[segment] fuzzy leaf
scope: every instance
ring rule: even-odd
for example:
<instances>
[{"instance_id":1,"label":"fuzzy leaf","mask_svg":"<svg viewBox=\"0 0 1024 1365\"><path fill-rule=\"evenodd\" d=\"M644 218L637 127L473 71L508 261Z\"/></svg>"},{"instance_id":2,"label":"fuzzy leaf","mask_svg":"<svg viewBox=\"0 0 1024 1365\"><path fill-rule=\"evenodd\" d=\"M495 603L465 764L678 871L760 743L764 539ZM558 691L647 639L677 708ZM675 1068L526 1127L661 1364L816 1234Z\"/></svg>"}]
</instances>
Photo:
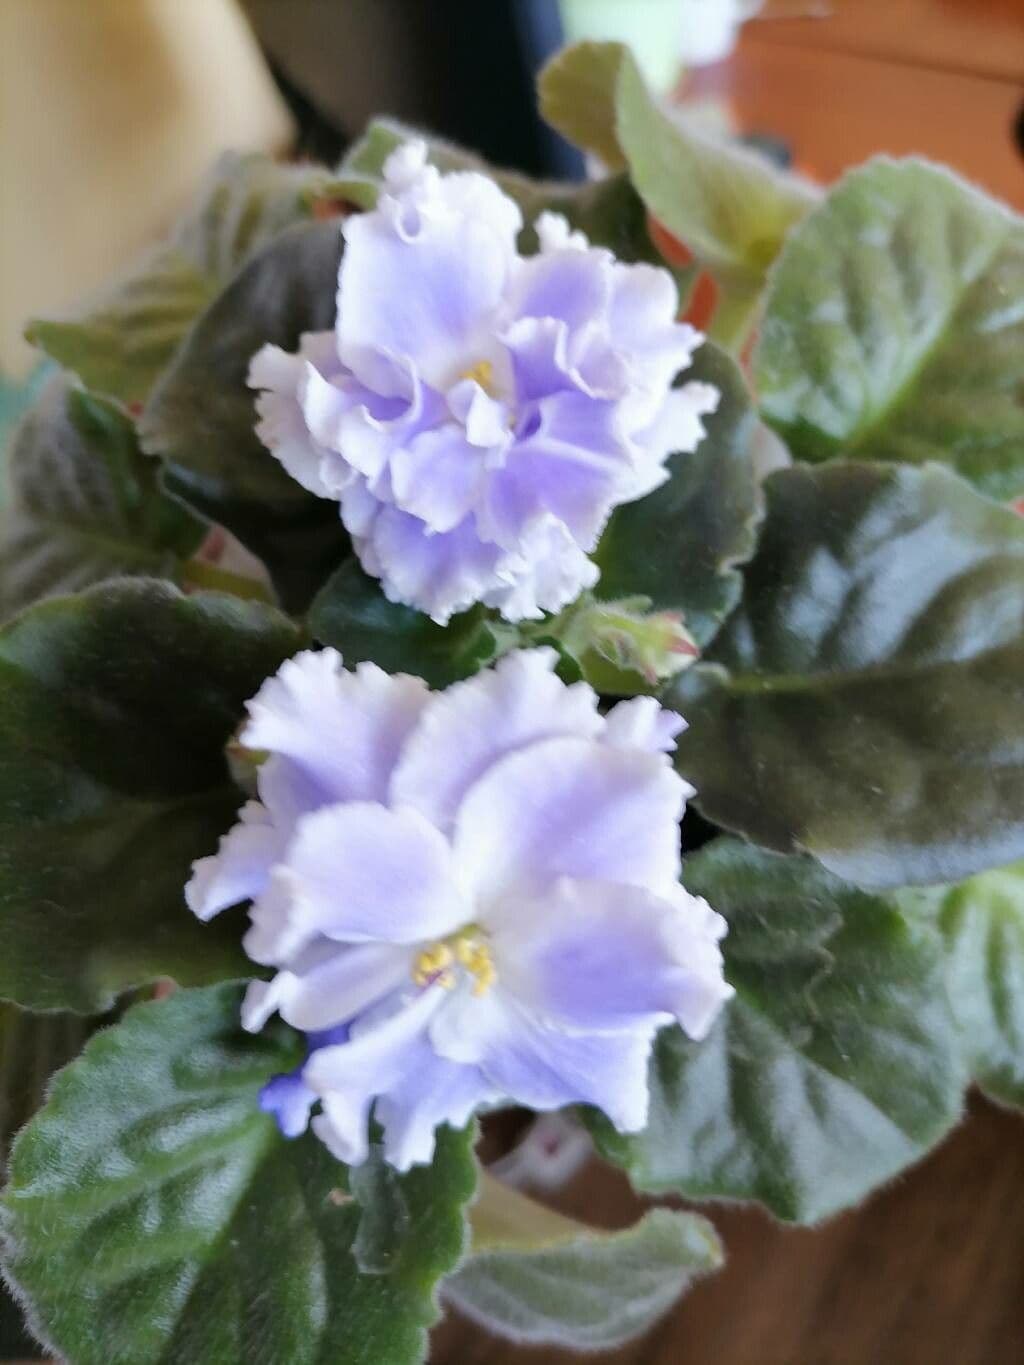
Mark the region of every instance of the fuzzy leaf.
<instances>
[{"instance_id":1,"label":"fuzzy leaf","mask_svg":"<svg viewBox=\"0 0 1024 1365\"><path fill-rule=\"evenodd\" d=\"M691 722L676 749L679 770L697 786L699 810L715 823L779 852L807 850L838 875L872 887L950 882L1024 855L1024 756L1011 741L1024 731L1024 520L978 495L948 471L855 464L781 470L767 480L768 511L756 557L744 569L743 599L705 657L667 689L666 700Z\"/></svg>"},{"instance_id":2,"label":"fuzzy leaf","mask_svg":"<svg viewBox=\"0 0 1024 1365\"><path fill-rule=\"evenodd\" d=\"M946 941L948 993L973 1076L994 1099L1024 1108L1024 864L1020 863L982 874L951 889L943 898L938 921Z\"/></svg>"},{"instance_id":3,"label":"fuzzy leaf","mask_svg":"<svg viewBox=\"0 0 1024 1365\"><path fill-rule=\"evenodd\" d=\"M362 1274L351 1252L363 1213L349 1189L349 1174L311 1134L288 1143L257 1105L258 1091L272 1073L290 1069L299 1060L299 1036L280 1027L253 1038L239 1029L240 987L232 985L178 992L163 1002L135 1007L120 1024L94 1037L81 1058L60 1074L46 1106L18 1139L12 1156L10 1184L0 1207L5 1269L28 1304L30 1320L40 1336L77 1365L221 1365L225 1362L304 1365L414 1365L425 1356L426 1330L436 1317L434 1286L457 1263L464 1240L463 1207L476 1184L470 1132L441 1131L434 1163L399 1179L406 1218L385 1273Z\"/></svg>"},{"instance_id":4,"label":"fuzzy leaf","mask_svg":"<svg viewBox=\"0 0 1024 1365\"><path fill-rule=\"evenodd\" d=\"M0 1003L0 1182L6 1179L8 1150L14 1136L40 1106L52 1074L78 1054L93 1024L75 1014L60 1013L39 1014L21 1010L12 1005ZM0 1360L40 1359L40 1350L28 1334L21 1311L0 1279Z\"/></svg>"},{"instance_id":5,"label":"fuzzy leaf","mask_svg":"<svg viewBox=\"0 0 1024 1365\"><path fill-rule=\"evenodd\" d=\"M683 876L689 890L706 898L730 923L724 947L727 978L737 991L706 1041L695 1044L674 1027L659 1036L651 1069L652 1100L649 1127L634 1138L619 1135L602 1119L594 1120L604 1149L645 1190L678 1192L688 1197L757 1199L786 1221L815 1222L857 1201L919 1158L948 1131L959 1116L965 1072L943 989L940 938L932 926L905 918L893 902L843 883L805 857L785 858L724 838L689 858Z\"/></svg>"},{"instance_id":6,"label":"fuzzy leaf","mask_svg":"<svg viewBox=\"0 0 1024 1365\"><path fill-rule=\"evenodd\" d=\"M120 581L31 608L0 632L0 996L34 1009L105 1010L119 991L165 974L187 984L247 973L237 920L230 914L204 927L186 910L182 892L193 859L211 853L242 802L229 778L223 748L243 716L243 704L300 644L297 629L273 608L211 593L185 598L168 584Z\"/></svg>"},{"instance_id":7,"label":"fuzzy leaf","mask_svg":"<svg viewBox=\"0 0 1024 1365\"><path fill-rule=\"evenodd\" d=\"M293 223L309 218L316 195L331 183L326 169L280 165L261 153L227 153L213 167L197 197L165 243L156 248L79 315L63 319L37 319L27 329L27 339L81 378L86 385L126 403L142 402L173 357L192 323L251 254Z\"/></svg>"},{"instance_id":8,"label":"fuzzy leaf","mask_svg":"<svg viewBox=\"0 0 1024 1365\"><path fill-rule=\"evenodd\" d=\"M773 276L756 358L757 383L765 415L803 460L824 460L841 452L861 459L921 463L932 460L949 464L983 491L1004 500L1024 492L1024 221L943 169L922 162L879 159L847 176L792 236Z\"/></svg>"},{"instance_id":9,"label":"fuzzy leaf","mask_svg":"<svg viewBox=\"0 0 1024 1365\"><path fill-rule=\"evenodd\" d=\"M615 510L595 556L602 572L596 592L606 601L639 593L650 598L656 608L683 611L686 627L700 645L707 643L739 598L742 580L736 566L748 559L754 549L763 500L754 467L753 440L757 422L743 378L733 361L711 343L704 343L681 378L714 384L722 395L717 412L705 420L707 435L694 452L672 456L668 464L670 480L643 499Z\"/></svg>"},{"instance_id":10,"label":"fuzzy leaf","mask_svg":"<svg viewBox=\"0 0 1024 1365\"><path fill-rule=\"evenodd\" d=\"M722 1265L722 1249L711 1224L697 1214L659 1209L649 1211L635 1226L614 1233L592 1228L544 1209L523 1195L484 1176L481 1198L470 1211L474 1248L467 1263L444 1284L445 1300L492 1332L525 1344L553 1344L580 1351L608 1350L644 1332L669 1310L695 1277Z\"/></svg>"},{"instance_id":11,"label":"fuzzy leaf","mask_svg":"<svg viewBox=\"0 0 1024 1365\"><path fill-rule=\"evenodd\" d=\"M330 578L312 604L308 626L316 639L341 651L348 665L369 660L391 673L406 672L421 676L433 687L441 687L471 675L497 655L501 635L509 629L490 619L481 607L474 608L453 618L447 627L441 627L424 614L406 606L389 602L378 583L363 573L354 560L349 560Z\"/></svg>"},{"instance_id":12,"label":"fuzzy leaf","mask_svg":"<svg viewBox=\"0 0 1024 1365\"><path fill-rule=\"evenodd\" d=\"M139 424L143 448L165 461L167 486L203 514L224 525L266 563L285 604L302 609L344 553L347 542L335 503L314 497L288 475L255 434L254 394L245 384L251 358L265 342L295 350L302 332L329 329L334 325L337 278L342 242L338 223L327 222L292 228L255 255L197 322L175 360L153 391Z\"/></svg>"},{"instance_id":13,"label":"fuzzy leaf","mask_svg":"<svg viewBox=\"0 0 1024 1365\"><path fill-rule=\"evenodd\" d=\"M79 589L108 578L126 575L154 576L177 580L182 562L199 546L207 527L158 487L158 465L139 451L133 424L117 405L54 378L22 422L13 440L9 458L10 501L5 511L0 548L0 617L7 617L40 598Z\"/></svg>"}]
</instances>

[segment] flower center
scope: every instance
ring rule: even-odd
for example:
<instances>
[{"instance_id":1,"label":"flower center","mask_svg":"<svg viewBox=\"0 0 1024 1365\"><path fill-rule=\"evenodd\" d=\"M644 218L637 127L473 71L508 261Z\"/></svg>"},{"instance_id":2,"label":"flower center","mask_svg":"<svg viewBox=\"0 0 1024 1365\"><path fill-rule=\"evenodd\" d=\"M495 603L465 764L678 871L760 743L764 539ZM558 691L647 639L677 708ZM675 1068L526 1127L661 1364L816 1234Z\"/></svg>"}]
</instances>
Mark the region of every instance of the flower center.
<instances>
[{"instance_id":1,"label":"flower center","mask_svg":"<svg viewBox=\"0 0 1024 1365\"><path fill-rule=\"evenodd\" d=\"M494 389L494 368L492 362L486 359L478 362L461 373L460 378L474 381L492 398L496 396Z\"/></svg>"},{"instance_id":2,"label":"flower center","mask_svg":"<svg viewBox=\"0 0 1024 1365\"><path fill-rule=\"evenodd\" d=\"M497 979L497 972L487 943L475 926L469 926L443 940L435 941L418 954L413 964L412 979L417 986L422 987L437 984L446 989L453 989L457 980L456 963L475 978L474 995L483 996Z\"/></svg>"}]
</instances>

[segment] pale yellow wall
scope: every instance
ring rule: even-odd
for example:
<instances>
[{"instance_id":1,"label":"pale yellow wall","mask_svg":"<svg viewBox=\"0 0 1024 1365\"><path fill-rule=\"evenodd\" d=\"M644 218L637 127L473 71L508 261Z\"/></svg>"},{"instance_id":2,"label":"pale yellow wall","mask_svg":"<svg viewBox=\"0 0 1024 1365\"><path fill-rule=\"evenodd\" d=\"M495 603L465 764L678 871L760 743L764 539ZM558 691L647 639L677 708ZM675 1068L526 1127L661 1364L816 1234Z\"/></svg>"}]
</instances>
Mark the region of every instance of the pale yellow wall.
<instances>
[{"instance_id":1,"label":"pale yellow wall","mask_svg":"<svg viewBox=\"0 0 1024 1365\"><path fill-rule=\"evenodd\" d=\"M161 232L216 155L226 147L284 150L292 133L289 117L235 0L0 0L0 371L18 373L30 357L19 336L29 316L63 311L128 263L139 250Z\"/></svg>"}]
</instances>

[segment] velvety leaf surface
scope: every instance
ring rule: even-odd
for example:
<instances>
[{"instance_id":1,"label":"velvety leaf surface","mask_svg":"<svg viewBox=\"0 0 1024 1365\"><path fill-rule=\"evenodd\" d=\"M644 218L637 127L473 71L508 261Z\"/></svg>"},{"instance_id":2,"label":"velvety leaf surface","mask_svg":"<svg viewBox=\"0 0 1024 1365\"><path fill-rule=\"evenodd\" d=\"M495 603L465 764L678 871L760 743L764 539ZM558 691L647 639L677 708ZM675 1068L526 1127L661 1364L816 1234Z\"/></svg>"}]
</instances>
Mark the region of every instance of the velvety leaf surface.
<instances>
[{"instance_id":1,"label":"velvety leaf surface","mask_svg":"<svg viewBox=\"0 0 1024 1365\"><path fill-rule=\"evenodd\" d=\"M29 1013L9 1004L0 1004L0 1181L6 1180L8 1148L13 1137L42 1104L45 1091L53 1073L79 1053L94 1023L78 1015L63 1013ZM39 1359L41 1352L24 1327L22 1311L0 1280L0 1360Z\"/></svg>"},{"instance_id":2,"label":"velvety leaf surface","mask_svg":"<svg viewBox=\"0 0 1024 1365\"><path fill-rule=\"evenodd\" d=\"M958 1024L972 1075L994 1099L1024 1107L1024 864L1019 863L982 874L949 890L942 902L938 920L946 943L948 988L954 1016Z\"/></svg>"},{"instance_id":3,"label":"velvety leaf surface","mask_svg":"<svg viewBox=\"0 0 1024 1365\"><path fill-rule=\"evenodd\" d=\"M752 554L763 500L754 467L753 444L757 420L742 376L736 365L712 343L706 341L681 379L712 383L722 394L717 412L705 420L707 435L694 452L674 455L669 462L670 479L646 498L615 510L595 556L602 572L596 595L609 600L641 593L657 607L683 611L687 629L701 645L708 641L739 598L742 578L735 568Z\"/></svg>"},{"instance_id":4,"label":"velvety leaf surface","mask_svg":"<svg viewBox=\"0 0 1024 1365\"><path fill-rule=\"evenodd\" d=\"M144 449L166 461L168 487L207 516L227 526L266 563L287 606L304 607L334 565L342 558L347 542L335 503L315 498L289 476L256 436L254 394L245 384L251 357L265 342L295 350L302 332L329 329L335 324L337 277L343 241L337 221L290 228L253 257L196 323L175 360L155 388L139 423Z\"/></svg>"},{"instance_id":5,"label":"velvety leaf surface","mask_svg":"<svg viewBox=\"0 0 1024 1365\"><path fill-rule=\"evenodd\" d=\"M732 840L720 840L688 859L683 876L689 890L704 896L730 923L724 947L727 978L737 993L704 1043L692 1043L677 1029L665 1030L658 1039L651 1071L652 1101L649 1128L635 1137L622 1137L599 1119L598 1132L606 1153L625 1166L638 1187L696 1197L756 1198L782 1219L811 1223L850 1205L923 1155L959 1116L965 1072L944 991L941 945L935 927L904 917L892 902L841 882L806 857L780 857Z\"/></svg>"},{"instance_id":6,"label":"velvety leaf surface","mask_svg":"<svg viewBox=\"0 0 1024 1365\"><path fill-rule=\"evenodd\" d=\"M243 717L243 704L300 644L296 628L272 608L215 594L184 597L166 583L118 582L33 607L0 632L0 995L27 1007L91 1012L108 1008L117 992L164 974L189 984L245 973L238 920L230 915L204 927L185 908L182 891L193 859L212 852L242 802L228 775L223 747Z\"/></svg>"},{"instance_id":7,"label":"velvety leaf surface","mask_svg":"<svg viewBox=\"0 0 1024 1365\"><path fill-rule=\"evenodd\" d=\"M469 1260L444 1285L445 1300L492 1332L526 1344L554 1344L581 1351L610 1349L650 1328L676 1301L695 1277L721 1266L722 1250L712 1225L699 1215L662 1209L651 1210L634 1226L614 1233L591 1228L540 1207L525 1196L484 1176L481 1199L490 1205L482 1217L480 1201L469 1211L474 1243Z\"/></svg>"},{"instance_id":8,"label":"velvety leaf surface","mask_svg":"<svg viewBox=\"0 0 1024 1365\"><path fill-rule=\"evenodd\" d=\"M199 546L207 527L159 489L157 463L140 452L132 422L116 404L53 379L23 421L12 442L8 463L9 497L0 538L0 616L7 617L32 602L57 593L74 591L108 578L126 575L147 575L177 580L182 561Z\"/></svg>"},{"instance_id":9,"label":"velvety leaf surface","mask_svg":"<svg viewBox=\"0 0 1024 1365\"><path fill-rule=\"evenodd\" d=\"M261 153L227 153L215 165L198 195L165 244L156 248L77 317L36 320L28 329L27 338L61 364L77 373L88 386L128 403L141 402L171 360L192 323L251 254L291 224L308 218L317 193L329 184L329 173L323 168L280 165Z\"/></svg>"},{"instance_id":10,"label":"velvety leaf surface","mask_svg":"<svg viewBox=\"0 0 1024 1365\"><path fill-rule=\"evenodd\" d=\"M492 620L478 607L454 617L446 628L439 626L423 613L386 599L377 582L365 575L353 559L348 561L330 578L312 604L308 625L316 640L339 649L349 667L368 659L391 673L406 672L421 676L433 687L441 687L468 676L490 661L498 651L500 634L508 634L510 628Z\"/></svg>"},{"instance_id":11,"label":"velvety leaf surface","mask_svg":"<svg viewBox=\"0 0 1024 1365\"><path fill-rule=\"evenodd\" d=\"M842 452L866 459L909 462L943 461L995 498L1010 499L1024 490L1024 221L943 169L922 162L881 159L849 174L791 237L773 275L756 360L757 384L766 417L782 432L799 458L818 461Z\"/></svg>"},{"instance_id":12,"label":"velvety leaf surface","mask_svg":"<svg viewBox=\"0 0 1024 1365\"><path fill-rule=\"evenodd\" d=\"M777 851L807 850L839 875L864 885L887 886L954 881L1024 854L1024 753L1016 738L1024 733L1024 520L975 493L946 470L838 464L780 471L767 480L768 510L756 556L744 569L743 599L702 661L669 687L666 700L691 722L677 749L678 768L697 786L699 809L712 821Z\"/></svg>"},{"instance_id":13,"label":"velvety leaf surface","mask_svg":"<svg viewBox=\"0 0 1024 1365\"><path fill-rule=\"evenodd\" d=\"M5 1269L30 1304L30 1318L42 1337L79 1365L394 1365L413 1365L424 1358L425 1331L436 1317L434 1285L458 1261L464 1241L463 1207L476 1184L470 1132L441 1132L434 1164L399 1179L405 1219L386 1270L362 1274L351 1251L364 1212L349 1190L349 1174L312 1135L288 1143L257 1105L258 1091L272 1073L292 1068L299 1059L298 1035L273 1028L256 1037L242 1034L237 1022L242 988L224 985L206 990L182 990L163 1002L135 1007L119 1025L93 1038L82 1057L59 1076L46 1106L16 1142L10 1184L0 1207Z\"/></svg>"},{"instance_id":14,"label":"velvety leaf surface","mask_svg":"<svg viewBox=\"0 0 1024 1365\"><path fill-rule=\"evenodd\" d=\"M787 233L817 199L814 191L795 178L779 174L765 160L720 138L712 137L669 112L652 96L628 47L615 43L585 42L566 49L549 62L539 77L540 109L546 119L562 133L615 166L627 166L633 184L649 210L717 278L723 302L711 325L711 335L732 347L748 332L769 267Z\"/></svg>"}]
</instances>

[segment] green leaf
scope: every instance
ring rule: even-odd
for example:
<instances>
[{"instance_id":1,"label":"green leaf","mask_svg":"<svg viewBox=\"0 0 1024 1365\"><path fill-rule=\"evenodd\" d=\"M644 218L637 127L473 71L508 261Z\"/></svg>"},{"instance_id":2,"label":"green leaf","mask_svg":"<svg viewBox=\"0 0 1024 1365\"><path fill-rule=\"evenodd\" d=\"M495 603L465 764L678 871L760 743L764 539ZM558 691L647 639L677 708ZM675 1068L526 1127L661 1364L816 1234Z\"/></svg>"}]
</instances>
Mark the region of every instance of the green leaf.
<instances>
[{"instance_id":1,"label":"green leaf","mask_svg":"<svg viewBox=\"0 0 1024 1365\"><path fill-rule=\"evenodd\" d=\"M251 1038L237 1024L241 990L229 986L179 992L163 1002L135 1007L121 1024L94 1037L81 1058L58 1076L48 1103L14 1145L10 1185L0 1206L5 1270L30 1305L30 1321L58 1353L81 1365L128 1361L137 1365L222 1365L226 1362L284 1362L288 1365L411 1365L425 1356L426 1330L436 1318L435 1285L459 1260L465 1235L462 1209L476 1183L470 1132L441 1131L434 1163L398 1179L406 1214L386 1272L363 1274L351 1253L363 1212L349 1193L349 1174L311 1134L288 1143L257 1104L259 1090L272 1073L290 1069L300 1059L299 1036L280 1027Z\"/></svg>"},{"instance_id":2,"label":"green leaf","mask_svg":"<svg viewBox=\"0 0 1024 1365\"><path fill-rule=\"evenodd\" d=\"M13 1137L42 1104L52 1074L78 1054L94 1023L77 1015L62 1013L37 1014L21 1010L12 1005L0 1003L0 1181L6 1180L8 1148ZM0 1280L0 1360L40 1359L40 1350L28 1335L21 1311Z\"/></svg>"},{"instance_id":3,"label":"green leaf","mask_svg":"<svg viewBox=\"0 0 1024 1365\"><path fill-rule=\"evenodd\" d=\"M454 617L447 627L441 627L424 614L406 606L389 602L376 581L365 575L353 559L348 561L332 576L314 600L309 614L309 628L316 639L341 651L348 665L370 660L391 673L406 672L421 676L433 687L442 687L472 674L494 658L510 630L478 607Z\"/></svg>"},{"instance_id":4,"label":"green leaf","mask_svg":"<svg viewBox=\"0 0 1024 1365\"><path fill-rule=\"evenodd\" d=\"M931 459L949 464L983 491L1003 500L1024 491L1024 221L943 169L922 162L879 159L847 176L792 236L773 275L755 364L765 416L783 433L800 459L825 460L840 452L868 459L922 463Z\"/></svg>"},{"instance_id":5,"label":"green leaf","mask_svg":"<svg viewBox=\"0 0 1024 1365\"><path fill-rule=\"evenodd\" d=\"M1024 855L1024 758L1012 741L1024 730L1024 520L978 495L946 470L835 464L782 470L767 480L768 512L755 559L745 568L743 598L704 659L667 688L666 700L691 722L676 749L678 766L698 789L698 807L712 822L780 852L807 850L839 876L872 887L950 882Z\"/></svg>"},{"instance_id":6,"label":"green leaf","mask_svg":"<svg viewBox=\"0 0 1024 1365\"><path fill-rule=\"evenodd\" d=\"M77 317L33 321L26 332L27 338L59 363L78 374L86 385L126 403L142 402L173 357L190 326L245 260L291 224L308 218L317 193L329 189L331 177L325 168L279 165L261 153L227 153L212 170L195 201L176 226L167 242L156 248Z\"/></svg>"},{"instance_id":7,"label":"green leaf","mask_svg":"<svg viewBox=\"0 0 1024 1365\"><path fill-rule=\"evenodd\" d=\"M649 1128L635 1137L620 1136L602 1119L595 1120L605 1152L626 1167L635 1184L646 1190L677 1191L688 1197L757 1199L782 1219L811 1223L855 1202L923 1155L958 1120L964 1079L961 1056L945 997L940 939L933 926L904 918L893 902L843 883L805 857L785 858L724 838L689 858L683 876L689 890L706 898L730 923L724 946L726 976L737 992L705 1042L693 1043L677 1029L665 1030L658 1039L651 1074L652 1098Z\"/></svg>"},{"instance_id":8,"label":"green leaf","mask_svg":"<svg viewBox=\"0 0 1024 1365\"><path fill-rule=\"evenodd\" d=\"M185 597L163 582L118 582L33 607L0 631L0 996L34 1009L106 1010L121 990L167 975L187 984L249 973L240 945L241 924L230 913L203 927L185 908L182 891L193 859L212 852L242 802L228 775L224 747L243 716L243 704L300 644L296 628L273 608L216 594Z\"/></svg>"},{"instance_id":9,"label":"green leaf","mask_svg":"<svg viewBox=\"0 0 1024 1365\"><path fill-rule=\"evenodd\" d=\"M7 617L36 600L121 575L148 575L178 580L181 564L201 543L207 528L157 487L158 465L139 451L133 424L117 405L53 379L23 421L13 440L9 460L10 499L0 540L0 617Z\"/></svg>"},{"instance_id":10,"label":"green leaf","mask_svg":"<svg viewBox=\"0 0 1024 1365\"><path fill-rule=\"evenodd\" d=\"M938 921L946 943L948 991L972 1075L994 1099L1024 1107L1024 862L982 874L950 889L943 899Z\"/></svg>"},{"instance_id":11,"label":"green leaf","mask_svg":"<svg viewBox=\"0 0 1024 1365\"><path fill-rule=\"evenodd\" d=\"M158 247L79 315L60 319L36 319L26 329L26 339L98 392L108 394L127 404L141 403L171 360L191 324L216 293L216 284L201 273L176 245Z\"/></svg>"},{"instance_id":12,"label":"green leaf","mask_svg":"<svg viewBox=\"0 0 1024 1365\"><path fill-rule=\"evenodd\" d=\"M332 328L342 239L337 223L326 222L289 229L256 254L198 320L176 358L153 391L139 424L144 449L166 461L166 486L206 516L228 527L267 565L286 607L303 608L345 551L347 543L335 503L317 498L292 479L256 436L254 395L245 382L251 357L265 342L296 350L301 333Z\"/></svg>"},{"instance_id":13,"label":"green leaf","mask_svg":"<svg viewBox=\"0 0 1024 1365\"><path fill-rule=\"evenodd\" d=\"M682 610L687 628L701 646L709 641L739 598L742 580L736 566L748 559L754 549L763 500L754 467L753 442L757 421L744 381L735 363L712 343L704 343L681 380L711 383L722 393L718 411L705 421L707 434L694 453L676 454L668 462L669 480L645 498L615 510L595 556L602 573L596 593L605 600L640 594L650 598L656 608Z\"/></svg>"},{"instance_id":14,"label":"green leaf","mask_svg":"<svg viewBox=\"0 0 1024 1365\"><path fill-rule=\"evenodd\" d=\"M615 167L627 166L633 185L654 217L691 251L698 262L716 278L722 297L721 315L712 322L711 336L736 349L750 328L767 272L791 227L803 217L818 196L796 178L776 172L764 159L732 143L711 136L671 114L651 94L629 49L618 43L585 42L565 49L550 61L539 77L540 111L554 127Z\"/></svg>"},{"instance_id":15,"label":"green leaf","mask_svg":"<svg viewBox=\"0 0 1024 1365\"><path fill-rule=\"evenodd\" d=\"M445 1299L492 1332L526 1344L554 1344L581 1351L610 1349L649 1329L675 1302L695 1277L722 1265L722 1249L712 1226L698 1214L652 1209L634 1226L614 1233L595 1229L544 1209L521 1194L484 1176L480 1201L469 1210L474 1246L468 1262L444 1284Z\"/></svg>"}]
</instances>

